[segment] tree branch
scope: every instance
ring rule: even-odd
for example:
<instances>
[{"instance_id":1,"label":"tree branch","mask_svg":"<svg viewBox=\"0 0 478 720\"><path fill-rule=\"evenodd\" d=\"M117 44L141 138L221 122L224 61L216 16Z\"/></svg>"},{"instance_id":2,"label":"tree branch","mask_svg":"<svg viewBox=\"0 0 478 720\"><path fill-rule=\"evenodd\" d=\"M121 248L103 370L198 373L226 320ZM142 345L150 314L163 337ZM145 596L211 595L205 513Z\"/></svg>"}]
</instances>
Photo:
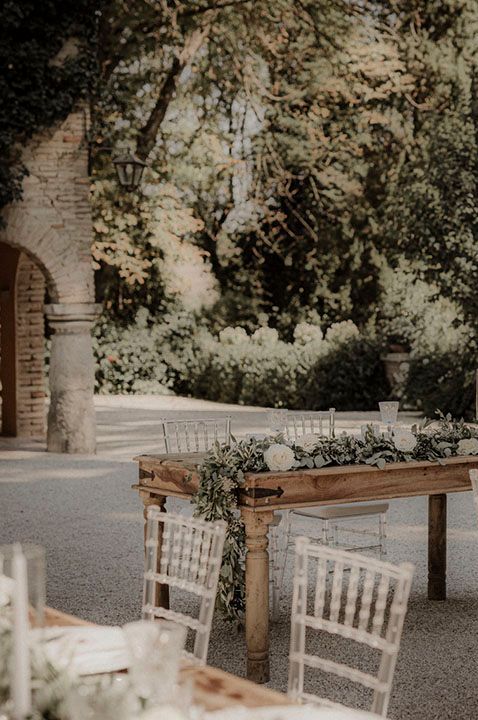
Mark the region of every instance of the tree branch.
<instances>
[{"instance_id":1,"label":"tree branch","mask_svg":"<svg viewBox=\"0 0 478 720\"><path fill-rule=\"evenodd\" d=\"M184 68L189 64L196 53L209 33L210 25L202 29L196 29L188 38L180 54L175 56L170 69L166 76L162 86L156 103L146 123L140 131L137 141L136 149L136 153L140 159L146 160L155 145L157 135L170 103L176 90L179 77Z\"/></svg>"},{"instance_id":2,"label":"tree branch","mask_svg":"<svg viewBox=\"0 0 478 720\"><path fill-rule=\"evenodd\" d=\"M146 160L154 146L159 129L164 118L176 88L178 78L183 68L179 58L175 57L161 89L158 99L147 121L139 133L136 149L136 153L140 159Z\"/></svg>"}]
</instances>

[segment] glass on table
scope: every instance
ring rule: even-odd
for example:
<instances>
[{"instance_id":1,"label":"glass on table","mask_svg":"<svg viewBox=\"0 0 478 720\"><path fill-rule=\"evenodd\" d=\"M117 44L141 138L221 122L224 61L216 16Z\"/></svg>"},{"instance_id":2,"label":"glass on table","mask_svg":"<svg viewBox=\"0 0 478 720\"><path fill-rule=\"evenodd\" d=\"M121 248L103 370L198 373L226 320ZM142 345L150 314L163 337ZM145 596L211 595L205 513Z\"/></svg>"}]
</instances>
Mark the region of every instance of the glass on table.
<instances>
[{"instance_id":1,"label":"glass on table","mask_svg":"<svg viewBox=\"0 0 478 720\"><path fill-rule=\"evenodd\" d=\"M186 628L171 621L165 620L149 621L143 620L127 624L123 627L130 656L129 675L136 694L149 704L174 702L177 686L178 676L181 658L186 638Z\"/></svg>"},{"instance_id":2,"label":"glass on table","mask_svg":"<svg viewBox=\"0 0 478 720\"><path fill-rule=\"evenodd\" d=\"M396 424L398 415L399 405L399 401L383 401L378 403L379 405L381 420L383 424L387 425L387 429L390 431L392 426Z\"/></svg>"},{"instance_id":3,"label":"glass on table","mask_svg":"<svg viewBox=\"0 0 478 720\"><path fill-rule=\"evenodd\" d=\"M21 549L26 561L26 566L28 593L29 617L31 626L42 627L44 623L44 616L46 585L45 572L45 549L41 546L30 544L22 544ZM15 545L0 545L0 608L8 609L12 606L14 587L13 572L13 561Z\"/></svg>"},{"instance_id":4,"label":"glass on table","mask_svg":"<svg viewBox=\"0 0 478 720\"><path fill-rule=\"evenodd\" d=\"M125 673L89 678L82 678L80 682L72 686L66 695L61 708L70 720L129 720L140 715L141 709L140 702L131 691L128 677Z\"/></svg>"},{"instance_id":5,"label":"glass on table","mask_svg":"<svg viewBox=\"0 0 478 720\"><path fill-rule=\"evenodd\" d=\"M288 412L286 409L274 409L267 412L267 420L269 429L272 434L276 434L285 432L287 426L287 422Z\"/></svg>"}]
</instances>

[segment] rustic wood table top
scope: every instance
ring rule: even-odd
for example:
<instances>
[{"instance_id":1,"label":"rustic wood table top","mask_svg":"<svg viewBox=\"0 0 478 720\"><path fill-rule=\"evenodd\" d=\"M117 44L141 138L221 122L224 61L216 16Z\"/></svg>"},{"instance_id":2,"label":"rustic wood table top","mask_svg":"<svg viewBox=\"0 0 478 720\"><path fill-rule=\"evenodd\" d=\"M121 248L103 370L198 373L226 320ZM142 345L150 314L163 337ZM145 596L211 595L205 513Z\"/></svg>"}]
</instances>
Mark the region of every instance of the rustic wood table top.
<instances>
[{"instance_id":1,"label":"rustic wood table top","mask_svg":"<svg viewBox=\"0 0 478 720\"><path fill-rule=\"evenodd\" d=\"M237 705L242 705L248 707L261 707L292 704L286 695L260 686L250 681L210 666L200 667L185 665L181 672L182 678L192 678L194 682L194 701L209 711ZM46 608L45 615L45 624L49 626L91 626L92 624L77 617L60 612L51 608Z\"/></svg>"}]
</instances>

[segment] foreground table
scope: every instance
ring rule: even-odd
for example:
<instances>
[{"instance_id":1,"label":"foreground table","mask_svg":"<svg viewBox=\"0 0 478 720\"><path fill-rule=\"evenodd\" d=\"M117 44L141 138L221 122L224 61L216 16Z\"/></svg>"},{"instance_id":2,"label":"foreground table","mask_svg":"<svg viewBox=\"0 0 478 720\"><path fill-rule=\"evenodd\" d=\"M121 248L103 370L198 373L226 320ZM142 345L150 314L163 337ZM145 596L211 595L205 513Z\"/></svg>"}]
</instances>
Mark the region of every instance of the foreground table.
<instances>
[{"instance_id":1,"label":"foreground table","mask_svg":"<svg viewBox=\"0 0 478 720\"><path fill-rule=\"evenodd\" d=\"M446 515L447 493L470 491L469 469L478 468L478 457L453 457L437 463L427 462L389 463L383 470L365 465L355 465L317 469L303 469L280 473L249 473L245 475L244 487L240 494L239 505L246 531L246 617L247 677L257 682L267 682L269 678L269 588L268 527L273 520L274 510L429 495L428 532L428 597L432 600L446 600ZM197 490L199 481L196 470L205 454L191 453L186 455L145 455L135 458L139 464L139 484L134 486L139 492L146 510L152 504L164 509L166 498L170 496L190 500ZM169 600L165 592L160 600L166 605Z\"/></svg>"},{"instance_id":2,"label":"foreground table","mask_svg":"<svg viewBox=\"0 0 478 720\"><path fill-rule=\"evenodd\" d=\"M183 668L181 674L183 678L192 678L194 682L194 701L209 711L216 710L235 705L243 705L249 707L264 707L276 705L285 705L291 703L287 696L281 693L261 687L256 684L223 671L209 666L202 667L188 666ZM45 614L45 624L51 626L91 626L91 624L74 616L65 614L47 607Z\"/></svg>"}]
</instances>

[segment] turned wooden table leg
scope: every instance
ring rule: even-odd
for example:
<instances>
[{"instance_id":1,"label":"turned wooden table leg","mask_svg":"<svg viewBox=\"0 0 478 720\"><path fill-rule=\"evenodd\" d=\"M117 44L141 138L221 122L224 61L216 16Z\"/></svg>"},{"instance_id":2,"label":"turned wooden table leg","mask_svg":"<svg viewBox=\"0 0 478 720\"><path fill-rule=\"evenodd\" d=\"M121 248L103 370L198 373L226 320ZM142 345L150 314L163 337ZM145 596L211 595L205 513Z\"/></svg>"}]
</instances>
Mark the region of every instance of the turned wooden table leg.
<instances>
[{"instance_id":1,"label":"turned wooden table leg","mask_svg":"<svg viewBox=\"0 0 478 720\"><path fill-rule=\"evenodd\" d=\"M431 600L446 600L446 518L447 498L447 494L429 495L429 524L428 547L428 598Z\"/></svg>"},{"instance_id":2,"label":"turned wooden table leg","mask_svg":"<svg viewBox=\"0 0 478 720\"><path fill-rule=\"evenodd\" d=\"M144 541L146 541L146 529L147 511L150 506L155 506L160 507L161 511L166 512L165 504L166 502L166 496L152 495L144 491L140 491L140 495L144 506L143 517L144 515ZM169 609L169 586L158 584L154 601L156 605ZM158 555L157 568L159 573L159 566L161 557L162 535L162 528L160 523L158 539Z\"/></svg>"},{"instance_id":3,"label":"turned wooden table leg","mask_svg":"<svg viewBox=\"0 0 478 720\"><path fill-rule=\"evenodd\" d=\"M273 511L256 512L243 508L241 512L245 525L247 551L246 556L246 629L247 659L247 678L258 683L269 682L269 558L267 549L268 545L268 526L273 518Z\"/></svg>"}]
</instances>

